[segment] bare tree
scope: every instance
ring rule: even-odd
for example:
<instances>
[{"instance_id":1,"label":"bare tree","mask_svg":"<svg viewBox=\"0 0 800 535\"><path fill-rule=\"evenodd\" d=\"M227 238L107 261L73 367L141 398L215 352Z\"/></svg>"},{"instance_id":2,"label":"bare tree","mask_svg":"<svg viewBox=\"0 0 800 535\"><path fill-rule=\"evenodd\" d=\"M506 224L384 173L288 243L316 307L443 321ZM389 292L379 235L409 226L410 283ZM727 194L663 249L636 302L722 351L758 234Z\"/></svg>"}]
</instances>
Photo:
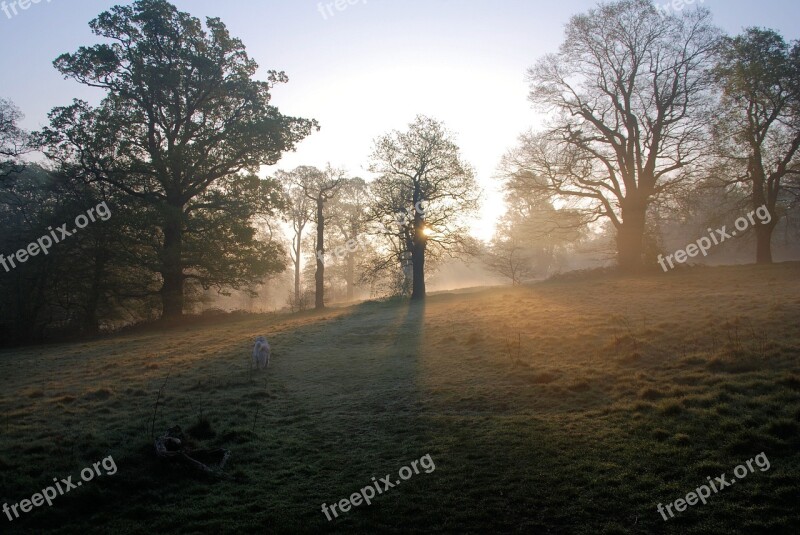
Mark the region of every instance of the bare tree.
<instances>
[{"instance_id":1,"label":"bare tree","mask_svg":"<svg viewBox=\"0 0 800 535\"><path fill-rule=\"evenodd\" d=\"M537 276L544 276L555 268L559 254L580 241L585 234L588 221L582 212L565 207L556 210L547 194L543 193L544 179L524 171L510 172L505 178L504 186L507 211L501 219L491 244L484 257L484 261L491 270L511 279L513 285L518 285Z\"/></svg>"},{"instance_id":2,"label":"bare tree","mask_svg":"<svg viewBox=\"0 0 800 535\"><path fill-rule=\"evenodd\" d=\"M531 250L512 233L505 230L496 235L484 257L484 262L489 269L511 280L513 286L519 285L533 277L537 271L536 261Z\"/></svg>"},{"instance_id":3,"label":"bare tree","mask_svg":"<svg viewBox=\"0 0 800 535\"><path fill-rule=\"evenodd\" d=\"M23 118L21 111L10 101L0 98L0 182L11 175L22 171L22 166L19 161L19 157L31 149L29 135L18 126L19 121Z\"/></svg>"},{"instance_id":4,"label":"bare tree","mask_svg":"<svg viewBox=\"0 0 800 535\"><path fill-rule=\"evenodd\" d=\"M603 4L571 19L559 52L542 58L529 72L531 102L553 114L550 126L542 133L523 136L520 147L510 156L519 166L547 179L543 188L553 196L581 200L585 208L596 217L608 218L617 230L617 261L622 268L632 271L641 267L647 212L651 203L693 179L694 165L704 153L706 143L704 138L711 60L718 33L705 9L687 10L668 16L659 15L650 0L621 0Z\"/></svg>"},{"instance_id":5,"label":"bare tree","mask_svg":"<svg viewBox=\"0 0 800 535\"><path fill-rule=\"evenodd\" d=\"M352 243L363 243L368 229L369 190L363 178L352 178L345 180L331 210L330 223L338 230L340 241L349 248ZM344 258L344 278L346 285L346 297L348 301L353 299L356 280L356 256L350 250Z\"/></svg>"},{"instance_id":6,"label":"bare tree","mask_svg":"<svg viewBox=\"0 0 800 535\"><path fill-rule=\"evenodd\" d=\"M396 229L388 232L399 241L399 250L391 251L402 258L410 252L413 277L412 299L424 299L426 294L425 281L426 252L430 244L442 251L456 254L464 251L464 245L469 243L465 218L477 210L479 193L472 168L460 158L460 150L442 123L428 117L418 116L405 132L394 131L376 139L369 170L380 177L373 183L374 205L374 218L387 222L385 228L391 229L392 223L396 222ZM406 214L405 218L398 221L398 214Z\"/></svg>"},{"instance_id":7,"label":"bare tree","mask_svg":"<svg viewBox=\"0 0 800 535\"><path fill-rule=\"evenodd\" d=\"M301 291L302 243L303 233L306 226L312 218L312 207L310 201L302 189L295 184L295 180L292 174L308 172L308 168L300 167L289 173L278 171L276 178L285 184L284 191L285 203L285 217L292 227L292 244L290 252L290 257L293 264L294 276L294 303L301 303Z\"/></svg>"},{"instance_id":8,"label":"bare tree","mask_svg":"<svg viewBox=\"0 0 800 535\"><path fill-rule=\"evenodd\" d=\"M315 283L315 309L324 309L324 296L325 248L324 244L326 215L325 210L325 205L336 196L345 180L345 171L328 166L323 172L313 167L303 166L288 174L286 176L310 203L312 218L316 224L315 251L316 260Z\"/></svg>"}]
</instances>

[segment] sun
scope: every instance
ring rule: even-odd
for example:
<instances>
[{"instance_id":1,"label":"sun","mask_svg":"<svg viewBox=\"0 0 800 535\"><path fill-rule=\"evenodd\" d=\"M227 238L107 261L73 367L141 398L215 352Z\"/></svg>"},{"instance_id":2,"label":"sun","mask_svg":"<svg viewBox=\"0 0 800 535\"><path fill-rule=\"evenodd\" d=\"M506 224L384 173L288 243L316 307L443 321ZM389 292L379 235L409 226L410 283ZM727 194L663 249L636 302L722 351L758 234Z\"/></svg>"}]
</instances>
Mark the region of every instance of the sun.
<instances>
[{"instance_id":1,"label":"sun","mask_svg":"<svg viewBox=\"0 0 800 535\"><path fill-rule=\"evenodd\" d=\"M425 236L431 236L434 232L433 228L427 227L422 231Z\"/></svg>"}]
</instances>

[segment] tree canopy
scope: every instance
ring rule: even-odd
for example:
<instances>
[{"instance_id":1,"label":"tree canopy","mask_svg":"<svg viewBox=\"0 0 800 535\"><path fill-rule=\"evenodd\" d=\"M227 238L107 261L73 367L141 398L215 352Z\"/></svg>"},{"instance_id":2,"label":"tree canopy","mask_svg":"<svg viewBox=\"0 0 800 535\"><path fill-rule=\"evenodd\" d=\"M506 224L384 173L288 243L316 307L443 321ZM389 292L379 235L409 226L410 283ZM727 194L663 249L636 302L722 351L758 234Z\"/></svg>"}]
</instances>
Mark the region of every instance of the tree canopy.
<instances>
[{"instance_id":1,"label":"tree canopy","mask_svg":"<svg viewBox=\"0 0 800 535\"><path fill-rule=\"evenodd\" d=\"M544 56L529 71L531 102L551 115L549 125L542 131L525 137L517 151L520 166L548 180L542 186L554 196L583 199L586 210L611 221L617 231L618 262L623 269L635 270L641 267L647 211L652 202L691 180L696 162L708 151L702 118L707 117L711 60L719 32L711 23L709 13L706 9L689 10L663 17L648 0L621 0L603 4L571 19L566 28L564 40L558 53Z\"/></svg>"},{"instance_id":2,"label":"tree canopy","mask_svg":"<svg viewBox=\"0 0 800 535\"><path fill-rule=\"evenodd\" d=\"M182 315L184 307L184 283L191 278L206 287L216 285L236 287L282 268L276 247L256 243L246 223L252 214L275 208L272 183L259 184L246 174L257 172L260 166L274 164L317 126L312 120L284 116L270 102L270 88L289 79L282 72L269 71L267 82L253 79L258 66L218 18L207 18L205 24L163 0L140 0L128 6L115 6L89 23L92 31L105 42L58 57L53 64L64 76L107 92L97 109L79 101L51 112L51 126L42 134L50 156L64 164L80 166L88 180L106 182L147 208L158 249L153 267L162 279L163 318Z\"/></svg>"},{"instance_id":3,"label":"tree canopy","mask_svg":"<svg viewBox=\"0 0 800 535\"><path fill-rule=\"evenodd\" d=\"M373 185L373 218L385 223L384 228L391 229L399 214L409 214L394 230L387 230L387 237L396 241L397 247L388 254L409 253L413 272L412 299L425 298L425 260L428 247L455 254L464 252L469 241L466 218L477 210L480 193L476 183L472 167L463 160L452 135L440 121L419 115L404 131L394 131L376 139L369 170L378 176Z\"/></svg>"},{"instance_id":4,"label":"tree canopy","mask_svg":"<svg viewBox=\"0 0 800 535\"><path fill-rule=\"evenodd\" d=\"M750 190L749 200L752 210L764 206L771 215L769 223L756 226L756 260L760 263L772 263L771 239L773 232L783 214L783 207L788 201L785 189L800 176L796 161L800 145L800 42L789 46L782 37L774 31L749 27L741 36L721 38L714 75L723 92L715 113L714 134L716 153L718 157L717 178L727 186L744 187Z\"/></svg>"}]
</instances>

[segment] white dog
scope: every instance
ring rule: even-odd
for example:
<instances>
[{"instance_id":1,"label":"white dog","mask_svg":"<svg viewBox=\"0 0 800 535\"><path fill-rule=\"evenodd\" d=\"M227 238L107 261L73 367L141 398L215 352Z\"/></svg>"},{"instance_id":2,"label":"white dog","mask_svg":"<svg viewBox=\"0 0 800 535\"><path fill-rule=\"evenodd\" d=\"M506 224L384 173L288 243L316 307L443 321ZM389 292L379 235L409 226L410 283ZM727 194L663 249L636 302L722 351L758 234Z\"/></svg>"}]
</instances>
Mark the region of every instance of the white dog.
<instances>
[{"instance_id":1,"label":"white dog","mask_svg":"<svg viewBox=\"0 0 800 535\"><path fill-rule=\"evenodd\" d=\"M257 368L260 369L265 369L269 364L271 352L270 346L265 337L260 336L256 339L253 351L253 358Z\"/></svg>"}]
</instances>

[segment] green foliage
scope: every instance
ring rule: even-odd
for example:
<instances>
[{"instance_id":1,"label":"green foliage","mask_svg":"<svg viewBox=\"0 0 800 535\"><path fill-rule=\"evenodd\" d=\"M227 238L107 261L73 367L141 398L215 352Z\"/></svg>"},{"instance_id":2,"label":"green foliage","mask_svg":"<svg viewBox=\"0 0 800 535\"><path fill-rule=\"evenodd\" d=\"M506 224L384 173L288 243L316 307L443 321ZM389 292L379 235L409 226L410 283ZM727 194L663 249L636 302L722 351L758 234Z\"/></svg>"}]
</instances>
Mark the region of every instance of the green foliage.
<instances>
[{"instance_id":1,"label":"green foliage","mask_svg":"<svg viewBox=\"0 0 800 535\"><path fill-rule=\"evenodd\" d=\"M50 124L38 137L52 159L79 172L85 180L105 184L124 196L124 203L139 207L148 228L138 232L137 244L151 248L141 258L140 264L162 279L161 296L164 317L180 316L192 285L238 289L261 282L265 276L283 270L282 249L272 242L260 243L250 225L254 216L270 215L279 206L277 188L270 180L261 185L253 175L261 166L273 164L315 128L315 121L284 116L269 101L272 86L289 81L284 73L270 70L267 81L252 80L259 66L247 54L241 41L232 37L219 19L209 17L204 24L163 0L140 0L128 6L116 6L90 22L91 29L105 42L59 56L53 64L66 77L107 92L97 109L81 101L51 111Z\"/></svg>"},{"instance_id":2,"label":"green foliage","mask_svg":"<svg viewBox=\"0 0 800 535\"><path fill-rule=\"evenodd\" d=\"M797 200L800 172L797 167L800 150L800 41L790 45L775 31L749 27L742 35L720 39L714 75L722 93L713 124L717 182L730 189L746 189L751 210L765 205L771 215L771 222L756 228L756 261L765 263L772 262L771 242L773 231L791 203Z\"/></svg>"},{"instance_id":3,"label":"green foliage","mask_svg":"<svg viewBox=\"0 0 800 535\"><path fill-rule=\"evenodd\" d=\"M0 315L0 329L8 330L3 342L18 342L60 334L95 333L103 327L110 328L122 322L147 316L142 310L135 311L146 304L157 288L152 276L139 263L131 262L142 252L132 240L142 221L134 206L122 205L111 191L83 181L66 171L51 172L37 166L30 166L0 187L0 223L6 231L0 240L0 251L7 256L27 247L63 224L73 231L71 236L52 244L47 254L39 253L9 272L0 271L0 288L9 298ZM102 203L107 207L109 215L75 231L75 218Z\"/></svg>"}]
</instances>

